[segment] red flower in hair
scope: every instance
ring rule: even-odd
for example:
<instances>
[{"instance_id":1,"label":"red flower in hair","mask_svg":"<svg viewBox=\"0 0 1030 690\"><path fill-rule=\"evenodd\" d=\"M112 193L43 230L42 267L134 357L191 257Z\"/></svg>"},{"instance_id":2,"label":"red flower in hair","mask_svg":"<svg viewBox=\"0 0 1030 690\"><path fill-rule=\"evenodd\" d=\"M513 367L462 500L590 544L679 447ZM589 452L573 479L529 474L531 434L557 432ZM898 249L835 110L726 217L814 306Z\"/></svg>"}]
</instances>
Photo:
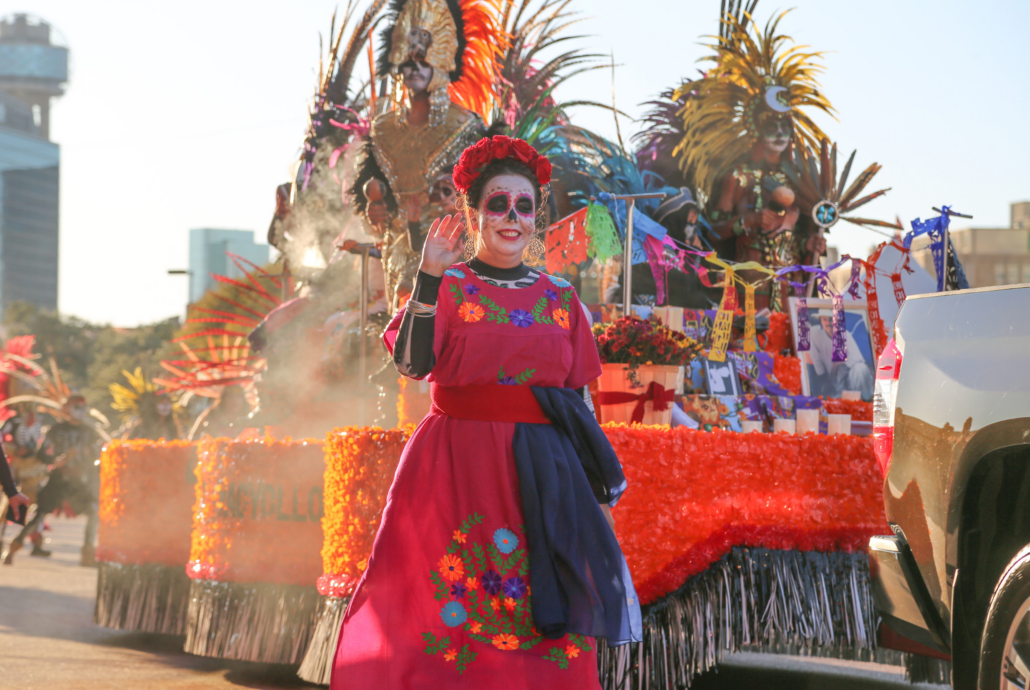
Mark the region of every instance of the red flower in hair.
<instances>
[{"instance_id":1,"label":"red flower in hair","mask_svg":"<svg viewBox=\"0 0 1030 690\"><path fill-rule=\"evenodd\" d=\"M528 166L535 175L540 186L550 183L552 168L550 162L525 141L501 135L489 139L484 138L464 150L453 172L452 178L455 188L464 195L486 165L493 160L512 158Z\"/></svg>"}]
</instances>

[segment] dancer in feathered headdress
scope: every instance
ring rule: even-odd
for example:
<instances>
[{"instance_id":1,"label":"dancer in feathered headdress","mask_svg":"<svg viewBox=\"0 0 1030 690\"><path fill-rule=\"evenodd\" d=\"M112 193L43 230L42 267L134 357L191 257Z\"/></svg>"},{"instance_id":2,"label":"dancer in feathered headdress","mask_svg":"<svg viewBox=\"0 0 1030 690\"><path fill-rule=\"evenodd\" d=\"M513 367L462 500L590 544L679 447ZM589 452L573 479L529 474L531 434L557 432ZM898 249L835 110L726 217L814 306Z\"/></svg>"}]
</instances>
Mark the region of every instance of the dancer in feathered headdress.
<instances>
[{"instance_id":1,"label":"dancer in feathered headdress","mask_svg":"<svg viewBox=\"0 0 1030 690\"><path fill-rule=\"evenodd\" d=\"M120 438L129 439L174 440L182 437L182 432L175 414L175 405L167 392L159 391L155 383L146 379L141 368L137 367L132 373L124 369L122 373L128 385L113 383L108 386L113 399L112 408L120 413L122 420L122 426L116 435Z\"/></svg>"},{"instance_id":2,"label":"dancer in feathered headdress","mask_svg":"<svg viewBox=\"0 0 1030 690\"><path fill-rule=\"evenodd\" d=\"M446 179L462 150L485 134L484 120L493 106L497 59L507 44L499 23L499 0L393 0L389 25L383 32L378 64L379 77L392 80L392 90L381 92L380 114L372 120L364 157L352 189L356 207L380 236L388 302L396 307L398 286L413 279L430 214L429 203L434 187Z\"/></svg>"},{"instance_id":3,"label":"dancer in feathered headdress","mask_svg":"<svg viewBox=\"0 0 1030 690\"><path fill-rule=\"evenodd\" d=\"M715 53L705 59L715 64L704 78L683 84L672 97L686 98L681 112L684 136L675 150L681 168L709 200L708 209L714 231L724 242L720 254L738 261L756 260L768 266L793 262L796 247L818 256L826 246L811 246L821 239L812 224L806 222L796 228L803 237L793 237L799 216L795 194L781 164L793 145L806 145L817 148L826 137L808 114L816 110L832 116L833 108L821 92L816 76L822 69L816 61L822 55L803 46L786 47L793 40L777 32L785 12L770 20L761 32L755 28L748 10L724 15L724 30L711 46ZM771 290L767 287L756 292L756 305L759 309L770 304Z\"/></svg>"}]
</instances>

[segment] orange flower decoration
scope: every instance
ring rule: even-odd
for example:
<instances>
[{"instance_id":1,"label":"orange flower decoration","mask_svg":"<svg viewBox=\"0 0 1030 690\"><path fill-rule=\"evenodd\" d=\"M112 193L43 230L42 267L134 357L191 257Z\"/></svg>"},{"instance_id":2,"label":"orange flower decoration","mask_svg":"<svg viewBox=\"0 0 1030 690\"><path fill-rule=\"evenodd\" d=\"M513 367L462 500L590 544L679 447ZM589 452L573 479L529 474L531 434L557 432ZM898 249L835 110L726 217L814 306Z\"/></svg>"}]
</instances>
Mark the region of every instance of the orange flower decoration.
<instances>
[{"instance_id":1,"label":"orange flower decoration","mask_svg":"<svg viewBox=\"0 0 1030 690\"><path fill-rule=\"evenodd\" d=\"M552 313L553 318L558 325L565 329L570 329L570 320L568 311L564 309L555 309Z\"/></svg>"},{"instance_id":2,"label":"orange flower decoration","mask_svg":"<svg viewBox=\"0 0 1030 690\"><path fill-rule=\"evenodd\" d=\"M579 655L580 649L575 645L568 645L565 650L566 655L570 658L575 658Z\"/></svg>"},{"instance_id":3,"label":"orange flower decoration","mask_svg":"<svg viewBox=\"0 0 1030 690\"><path fill-rule=\"evenodd\" d=\"M464 575L464 565L460 558L452 554L448 554L441 559L438 565L438 569L441 575L446 579L453 582L461 579Z\"/></svg>"},{"instance_id":4,"label":"orange flower decoration","mask_svg":"<svg viewBox=\"0 0 1030 690\"><path fill-rule=\"evenodd\" d=\"M491 598L490 604L492 608L495 612L499 610L500 606L500 602L497 598L493 598L492 600Z\"/></svg>"},{"instance_id":5,"label":"orange flower decoration","mask_svg":"<svg viewBox=\"0 0 1030 690\"><path fill-rule=\"evenodd\" d=\"M459 530L457 530L453 533L452 537L455 541L462 544L466 543L466 535Z\"/></svg>"},{"instance_id":6,"label":"orange flower decoration","mask_svg":"<svg viewBox=\"0 0 1030 690\"><path fill-rule=\"evenodd\" d=\"M450 649L444 654L445 661L454 661L457 656L457 651L454 649Z\"/></svg>"},{"instance_id":7,"label":"orange flower decoration","mask_svg":"<svg viewBox=\"0 0 1030 690\"><path fill-rule=\"evenodd\" d=\"M515 635L509 634L498 634L493 637L492 642L494 646L500 650L509 651L518 649L519 645L519 640Z\"/></svg>"},{"instance_id":8,"label":"orange flower decoration","mask_svg":"<svg viewBox=\"0 0 1030 690\"><path fill-rule=\"evenodd\" d=\"M504 607L510 612L514 610L517 604L515 600L508 598L504 599Z\"/></svg>"},{"instance_id":9,"label":"orange flower decoration","mask_svg":"<svg viewBox=\"0 0 1030 690\"><path fill-rule=\"evenodd\" d=\"M460 317L466 322L473 323L480 321L485 314L484 309L479 305L473 304L469 302L463 302L458 311Z\"/></svg>"},{"instance_id":10,"label":"orange flower decoration","mask_svg":"<svg viewBox=\"0 0 1030 690\"><path fill-rule=\"evenodd\" d=\"M479 586L479 580L475 577L468 577L466 580L466 586L470 591L474 591L478 590Z\"/></svg>"},{"instance_id":11,"label":"orange flower decoration","mask_svg":"<svg viewBox=\"0 0 1030 690\"><path fill-rule=\"evenodd\" d=\"M479 622L472 622L469 626L469 631L474 634L480 633L482 629L482 624Z\"/></svg>"}]
</instances>

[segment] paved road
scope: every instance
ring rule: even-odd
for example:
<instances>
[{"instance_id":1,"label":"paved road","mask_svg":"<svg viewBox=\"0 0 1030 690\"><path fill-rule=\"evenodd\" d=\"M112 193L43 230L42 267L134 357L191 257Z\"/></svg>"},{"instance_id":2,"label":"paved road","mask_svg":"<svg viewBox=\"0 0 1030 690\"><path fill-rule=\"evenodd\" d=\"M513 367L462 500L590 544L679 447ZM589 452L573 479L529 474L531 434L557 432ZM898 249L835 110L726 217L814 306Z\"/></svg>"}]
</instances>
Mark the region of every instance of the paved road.
<instances>
[{"instance_id":1,"label":"paved road","mask_svg":"<svg viewBox=\"0 0 1030 690\"><path fill-rule=\"evenodd\" d=\"M181 638L113 631L97 627L91 622L97 570L78 566L84 521L51 518L50 545L54 556L49 559L30 558L23 550L12 567L0 566L0 688L31 690L101 690L131 688L151 690L216 690L226 688L250 688L259 689L314 687L300 681L289 667L232 662L191 656L181 652ZM691 690L757 689L762 690L853 690L933 688L942 690L942 686L913 686L905 683L900 669L878 665L740 653L729 658L718 670L697 679Z\"/></svg>"}]
</instances>

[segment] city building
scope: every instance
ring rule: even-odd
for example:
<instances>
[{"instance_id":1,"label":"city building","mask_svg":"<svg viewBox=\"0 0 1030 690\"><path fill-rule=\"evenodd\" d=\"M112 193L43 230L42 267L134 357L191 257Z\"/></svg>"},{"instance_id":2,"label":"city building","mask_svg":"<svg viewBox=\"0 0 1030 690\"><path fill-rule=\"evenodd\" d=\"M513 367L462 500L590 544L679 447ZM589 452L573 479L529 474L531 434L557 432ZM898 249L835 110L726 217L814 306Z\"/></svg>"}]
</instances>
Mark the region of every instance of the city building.
<instances>
[{"instance_id":1,"label":"city building","mask_svg":"<svg viewBox=\"0 0 1030 690\"><path fill-rule=\"evenodd\" d=\"M269 259L269 245L255 243L253 231L213 229L191 229L190 233L189 246L189 300L191 304L197 302L204 293L215 285L216 281L212 278L212 274L236 278L242 277L243 272L239 270L227 254L231 253L237 255L259 266L266 264Z\"/></svg>"},{"instance_id":2,"label":"city building","mask_svg":"<svg viewBox=\"0 0 1030 690\"><path fill-rule=\"evenodd\" d=\"M1010 228L957 228L949 233L971 288L1030 283L1030 202L1011 203ZM922 236L912 242L912 256L931 276L935 275L928 237Z\"/></svg>"},{"instance_id":3,"label":"city building","mask_svg":"<svg viewBox=\"0 0 1030 690\"><path fill-rule=\"evenodd\" d=\"M52 43L50 26L44 21L20 13L0 20L0 308L16 301L28 301L46 309L57 310L58 304L59 193L60 147L49 140L50 100L61 95L68 78L68 49Z\"/></svg>"}]
</instances>

